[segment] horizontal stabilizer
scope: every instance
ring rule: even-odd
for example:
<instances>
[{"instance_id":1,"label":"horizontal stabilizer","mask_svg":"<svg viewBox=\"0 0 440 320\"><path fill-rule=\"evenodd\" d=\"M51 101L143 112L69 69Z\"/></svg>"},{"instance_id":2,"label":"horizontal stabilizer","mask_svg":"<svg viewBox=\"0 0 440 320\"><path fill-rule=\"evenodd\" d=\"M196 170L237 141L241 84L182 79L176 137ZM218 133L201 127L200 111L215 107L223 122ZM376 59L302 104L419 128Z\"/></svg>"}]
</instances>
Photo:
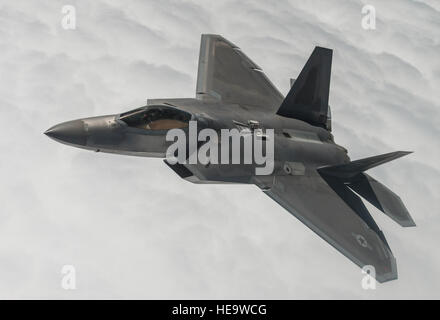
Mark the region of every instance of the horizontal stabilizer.
<instances>
[{"instance_id":1,"label":"horizontal stabilizer","mask_svg":"<svg viewBox=\"0 0 440 320\"><path fill-rule=\"evenodd\" d=\"M415 226L415 223L399 196L364 172L369 169L411 153L412 152L398 151L381 155L366 158L350 162L346 164L324 167L318 169L319 172L327 182L330 177L343 183L403 227L408 227Z\"/></svg>"},{"instance_id":2,"label":"horizontal stabilizer","mask_svg":"<svg viewBox=\"0 0 440 320\"><path fill-rule=\"evenodd\" d=\"M402 201L401 198L388 188L367 174L362 173L351 179L353 180L346 185L361 196L396 222L403 227L412 227L416 225Z\"/></svg>"},{"instance_id":3,"label":"horizontal stabilizer","mask_svg":"<svg viewBox=\"0 0 440 320\"><path fill-rule=\"evenodd\" d=\"M385 163L396 159L409 154L413 152L401 151L394 152L366 158L349 162L349 163L333 166L323 167L319 169L319 172L322 173L340 178L347 179L351 178L355 176L359 173Z\"/></svg>"}]
</instances>

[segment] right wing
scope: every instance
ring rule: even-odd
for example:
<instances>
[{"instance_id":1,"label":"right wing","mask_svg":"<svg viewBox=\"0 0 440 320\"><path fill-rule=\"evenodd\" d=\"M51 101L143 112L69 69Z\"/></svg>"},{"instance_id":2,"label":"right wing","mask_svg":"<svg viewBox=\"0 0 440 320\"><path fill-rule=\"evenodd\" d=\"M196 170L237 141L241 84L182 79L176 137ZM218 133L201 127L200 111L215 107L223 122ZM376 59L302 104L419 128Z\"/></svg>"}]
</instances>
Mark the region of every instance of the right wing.
<instances>
[{"instance_id":1,"label":"right wing","mask_svg":"<svg viewBox=\"0 0 440 320\"><path fill-rule=\"evenodd\" d=\"M283 97L258 66L252 61L236 46L219 35L203 34L201 40L198 72L197 87L196 91L198 99L216 99L226 103L263 107L272 110L276 110L280 105L283 100Z\"/></svg>"},{"instance_id":2,"label":"right wing","mask_svg":"<svg viewBox=\"0 0 440 320\"><path fill-rule=\"evenodd\" d=\"M379 229L359 197L346 186L334 177L323 177L315 171L307 175L299 176L295 175L283 176L276 176L273 185L270 190L264 192L335 248L360 267L368 265L374 266L376 274L376 280L382 282L397 279L397 271L396 262L383 234Z\"/></svg>"}]
</instances>

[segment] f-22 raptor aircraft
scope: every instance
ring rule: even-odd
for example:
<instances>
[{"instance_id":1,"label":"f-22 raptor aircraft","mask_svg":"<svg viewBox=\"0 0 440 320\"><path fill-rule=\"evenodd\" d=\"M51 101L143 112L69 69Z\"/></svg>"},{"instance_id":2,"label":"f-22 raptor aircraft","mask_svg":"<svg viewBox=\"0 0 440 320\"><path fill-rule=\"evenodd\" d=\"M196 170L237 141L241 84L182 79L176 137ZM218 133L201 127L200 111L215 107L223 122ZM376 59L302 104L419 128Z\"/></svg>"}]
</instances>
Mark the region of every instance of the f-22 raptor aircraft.
<instances>
[{"instance_id":1,"label":"f-22 raptor aircraft","mask_svg":"<svg viewBox=\"0 0 440 320\"><path fill-rule=\"evenodd\" d=\"M149 99L146 106L125 113L79 119L58 124L44 133L59 142L85 149L118 154L164 158L171 142L166 140L166 133L173 128L187 129L189 121L196 121L198 128L211 128L215 130L247 127L251 130L274 128L274 171L268 175L257 175L253 169L255 164L207 164L174 163L164 160L180 177L194 183L237 183L254 184L336 249L360 267L374 266L376 281L383 282L397 278L396 261L383 233L375 222L360 198L362 197L403 227L416 226L401 200L396 194L364 171L410 153L399 151L352 161L348 157L346 149L335 143L331 130L330 108L328 104L332 56L332 50L320 47L315 48L296 80L292 81L291 88L286 98L279 92L257 65L253 62L236 46L221 36L204 34L201 40L196 93L196 98L168 99Z\"/></svg>"}]
</instances>

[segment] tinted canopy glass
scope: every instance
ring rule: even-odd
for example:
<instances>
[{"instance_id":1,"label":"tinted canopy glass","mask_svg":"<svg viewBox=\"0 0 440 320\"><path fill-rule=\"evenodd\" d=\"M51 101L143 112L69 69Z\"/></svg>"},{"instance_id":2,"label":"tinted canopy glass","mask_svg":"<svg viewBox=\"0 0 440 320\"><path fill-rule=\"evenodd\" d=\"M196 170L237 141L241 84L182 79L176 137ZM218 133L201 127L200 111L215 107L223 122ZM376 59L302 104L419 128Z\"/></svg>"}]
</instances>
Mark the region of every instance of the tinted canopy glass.
<instances>
[{"instance_id":1,"label":"tinted canopy glass","mask_svg":"<svg viewBox=\"0 0 440 320\"><path fill-rule=\"evenodd\" d=\"M172 107L161 105L154 105L136 109L122 114L119 119L125 122L128 126L148 130L166 130L176 128L183 128L188 127L188 124L191 118L191 114Z\"/></svg>"}]
</instances>

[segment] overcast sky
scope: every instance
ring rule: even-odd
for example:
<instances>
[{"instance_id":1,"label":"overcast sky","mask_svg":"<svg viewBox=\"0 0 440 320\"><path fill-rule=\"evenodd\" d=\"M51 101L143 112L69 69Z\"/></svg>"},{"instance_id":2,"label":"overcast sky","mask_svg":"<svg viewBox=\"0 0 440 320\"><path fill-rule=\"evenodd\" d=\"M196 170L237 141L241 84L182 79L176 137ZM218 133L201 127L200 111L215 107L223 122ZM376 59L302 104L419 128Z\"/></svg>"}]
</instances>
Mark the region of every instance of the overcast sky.
<instances>
[{"instance_id":1,"label":"overcast sky","mask_svg":"<svg viewBox=\"0 0 440 320\"><path fill-rule=\"evenodd\" d=\"M319 298L440 298L440 171L439 167L440 77L440 3L436 0L332 1L135 1L34 1L0 0L0 147L2 151L0 159L0 298ZM158 159L127 157L86 151L55 143L42 133L52 125L71 119L122 112L145 104L147 98L194 97L200 37L202 33L219 33L237 45L260 66L284 95L289 90L289 78L295 78L316 45L332 48L334 52L330 98L336 142L346 147L353 159L399 150L412 150L414 154L372 170L371 174L401 196L417 224L416 228L402 228L378 211L368 206L386 236L398 263L399 279L377 286L376 290L364 291L360 284L361 270L254 186L236 186L194 185L182 180ZM64 264L76 267L76 290L65 291L61 286L61 269ZM67 3L76 7L76 30L63 30L61 7ZM367 3L376 7L376 30L363 30L361 9Z\"/></svg>"}]
</instances>

